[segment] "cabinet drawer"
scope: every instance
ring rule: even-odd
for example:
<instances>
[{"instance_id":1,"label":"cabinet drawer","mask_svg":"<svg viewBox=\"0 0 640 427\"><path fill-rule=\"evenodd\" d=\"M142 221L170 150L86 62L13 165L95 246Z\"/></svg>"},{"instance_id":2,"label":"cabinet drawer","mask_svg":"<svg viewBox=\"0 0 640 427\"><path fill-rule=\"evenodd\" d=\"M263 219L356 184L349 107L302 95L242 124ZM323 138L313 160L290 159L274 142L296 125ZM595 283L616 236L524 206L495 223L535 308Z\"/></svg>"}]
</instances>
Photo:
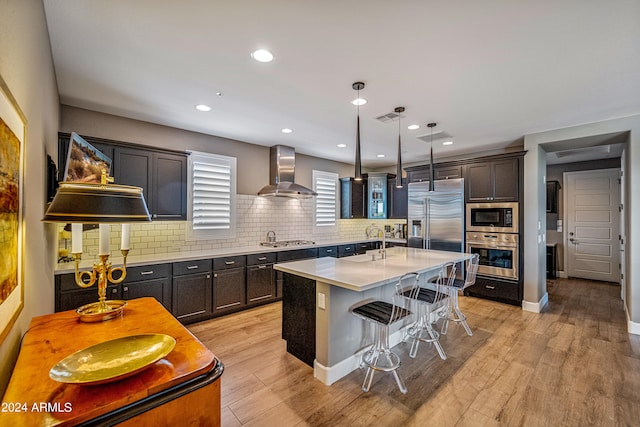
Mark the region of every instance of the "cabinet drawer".
<instances>
[{"instance_id":1,"label":"cabinet drawer","mask_svg":"<svg viewBox=\"0 0 640 427\"><path fill-rule=\"evenodd\" d=\"M342 245L338 246L338 257L342 257L354 255L356 254L356 244L350 244L346 245Z\"/></svg>"},{"instance_id":2,"label":"cabinet drawer","mask_svg":"<svg viewBox=\"0 0 640 427\"><path fill-rule=\"evenodd\" d=\"M247 260L247 265L251 265L270 264L276 262L276 253L272 251L272 253L250 254L246 256Z\"/></svg>"},{"instance_id":3,"label":"cabinet drawer","mask_svg":"<svg viewBox=\"0 0 640 427\"><path fill-rule=\"evenodd\" d=\"M246 256L230 256L232 257L215 258L213 261L213 266L214 270L219 270L231 268L241 267L245 266L246 262Z\"/></svg>"},{"instance_id":4,"label":"cabinet drawer","mask_svg":"<svg viewBox=\"0 0 640 427\"><path fill-rule=\"evenodd\" d=\"M294 250L282 251L277 253L277 262L281 262L297 260L312 258L317 258L318 252L318 248L307 248L305 249Z\"/></svg>"},{"instance_id":5,"label":"cabinet drawer","mask_svg":"<svg viewBox=\"0 0 640 427\"><path fill-rule=\"evenodd\" d=\"M338 255L338 251L337 246L327 246L329 247L324 247L318 248L318 257L337 257Z\"/></svg>"},{"instance_id":6,"label":"cabinet drawer","mask_svg":"<svg viewBox=\"0 0 640 427\"><path fill-rule=\"evenodd\" d=\"M470 287L465 290L465 294L475 295L500 300L506 300L514 302L520 302L519 291L519 285L515 282L509 282L503 281L480 277L477 277L475 285Z\"/></svg>"},{"instance_id":7,"label":"cabinet drawer","mask_svg":"<svg viewBox=\"0 0 640 427\"><path fill-rule=\"evenodd\" d=\"M172 268L171 264L156 264L152 265L131 267L127 267L127 275L125 281L126 283L139 281L170 277L172 273Z\"/></svg>"},{"instance_id":8,"label":"cabinet drawer","mask_svg":"<svg viewBox=\"0 0 640 427\"><path fill-rule=\"evenodd\" d=\"M176 276L206 272L211 272L211 259L205 259L203 260L196 260L180 262L173 263L173 275Z\"/></svg>"}]
</instances>

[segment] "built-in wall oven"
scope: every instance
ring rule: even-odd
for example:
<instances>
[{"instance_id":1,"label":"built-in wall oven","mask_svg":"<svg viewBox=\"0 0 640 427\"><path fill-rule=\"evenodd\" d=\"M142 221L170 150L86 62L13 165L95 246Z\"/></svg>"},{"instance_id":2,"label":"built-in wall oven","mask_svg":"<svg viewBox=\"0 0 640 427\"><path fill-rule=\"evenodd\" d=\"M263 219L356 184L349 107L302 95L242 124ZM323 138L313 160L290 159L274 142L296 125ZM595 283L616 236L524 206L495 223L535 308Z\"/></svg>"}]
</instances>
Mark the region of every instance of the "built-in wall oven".
<instances>
[{"instance_id":1,"label":"built-in wall oven","mask_svg":"<svg viewBox=\"0 0 640 427\"><path fill-rule=\"evenodd\" d=\"M486 232L495 233L518 233L518 202L510 203L467 203L466 208L466 231Z\"/></svg>"},{"instance_id":2,"label":"built-in wall oven","mask_svg":"<svg viewBox=\"0 0 640 427\"><path fill-rule=\"evenodd\" d=\"M519 243L518 234L508 233L482 232L476 232L472 231L466 233L466 252L479 255L478 274L513 280L518 280L518 241Z\"/></svg>"}]
</instances>

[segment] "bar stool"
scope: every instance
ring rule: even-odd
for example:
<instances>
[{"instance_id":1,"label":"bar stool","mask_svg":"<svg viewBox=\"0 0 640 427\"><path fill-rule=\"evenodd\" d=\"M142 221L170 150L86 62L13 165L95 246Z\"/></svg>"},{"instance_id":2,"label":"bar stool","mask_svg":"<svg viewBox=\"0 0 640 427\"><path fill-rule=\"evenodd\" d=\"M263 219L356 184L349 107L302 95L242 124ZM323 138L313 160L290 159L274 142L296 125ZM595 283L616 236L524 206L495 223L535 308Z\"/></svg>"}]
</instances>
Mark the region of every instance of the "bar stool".
<instances>
[{"instance_id":1,"label":"bar stool","mask_svg":"<svg viewBox=\"0 0 640 427\"><path fill-rule=\"evenodd\" d=\"M474 254L471 259L467 261L466 276L465 280L455 278L451 284L445 286L449 297L449 303L446 308L441 314L444 320L441 331L442 335L446 335L448 328L449 321L456 322L462 324L466 332L470 336L474 335L471 330L466 321L466 316L459 310L458 299L459 292L464 290L466 288L475 284L479 261L479 254Z\"/></svg>"},{"instance_id":2,"label":"bar stool","mask_svg":"<svg viewBox=\"0 0 640 427\"><path fill-rule=\"evenodd\" d=\"M420 342L428 342L433 343L441 359L446 360L447 357L439 341L439 333L432 328L431 321L431 314L438 308L442 306L443 300L447 298L445 290L446 284L451 283L455 278L456 265L452 263L448 263L441 268L437 280L426 285L427 287L422 287L417 284L412 288L405 288L400 291L400 295L416 303L417 319L415 323L408 328L407 335L413 340L409 354L411 358L415 358L417 353L418 347Z\"/></svg>"},{"instance_id":3,"label":"bar stool","mask_svg":"<svg viewBox=\"0 0 640 427\"><path fill-rule=\"evenodd\" d=\"M384 301L376 300L372 301L366 300L351 307L350 310L352 314L371 323L374 327L374 341L370 349L362 355L362 366L367 368L362 387L362 391L369 392L375 371L392 372L401 393L407 393L407 387L397 371L400 366L400 359L398 355L391 351L389 343L389 332L390 326L411 315L410 311L399 303L398 292L405 285L414 286L418 279L418 273L408 273L401 277L395 286L396 290L391 303Z\"/></svg>"}]
</instances>

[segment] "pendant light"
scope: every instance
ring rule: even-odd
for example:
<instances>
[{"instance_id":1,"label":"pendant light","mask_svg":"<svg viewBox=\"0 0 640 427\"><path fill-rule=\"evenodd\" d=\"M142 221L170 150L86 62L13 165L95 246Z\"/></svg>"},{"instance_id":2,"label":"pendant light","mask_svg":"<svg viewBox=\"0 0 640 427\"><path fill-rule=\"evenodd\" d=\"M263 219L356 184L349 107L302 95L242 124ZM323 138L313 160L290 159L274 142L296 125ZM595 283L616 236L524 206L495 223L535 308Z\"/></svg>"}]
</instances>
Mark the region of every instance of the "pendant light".
<instances>
[{"instance_id":1,"label":"pendant light","mask_svg":"<svg viewBox=\"0 0 640 427\"><path fill-rule=\"evenodd\" d=\"M356 142L355 165L354 179L357 181L362 181L361 160L360 135L360 119L359 114L360 98L359 91L364 88L365 84L362 82L356 82L352 84L352 88L358 92L358 96L356 104L357 106L357 121Z\"/></svg>"},{"instance_id":2,"label":"pendant light","mask_svg":"<svg viewBox=\"0 0 640 427\"><path fill-rule=\"evenodd\" d=\"M405 111L405 107L398 107L394 109L394 112L398 114L398 148L397 159L396 182L396 188L402 188L402 170L401 147L401 123L400 125L401 117L401 113Z\"/></svg>"},{"instance_id":3,"label":"pendant light","mask_svg":"<svg viewBox=\"0 0 640 427\"><path fill-rule=\"evenodd\" d=\"M435 173L434 173L433 150L433 129L437 124L433 122L426 125L430 128L431 132L430 143L430 174L429 187L429 191L434 191L434 179Z\"/></svg>"}]
</instances>

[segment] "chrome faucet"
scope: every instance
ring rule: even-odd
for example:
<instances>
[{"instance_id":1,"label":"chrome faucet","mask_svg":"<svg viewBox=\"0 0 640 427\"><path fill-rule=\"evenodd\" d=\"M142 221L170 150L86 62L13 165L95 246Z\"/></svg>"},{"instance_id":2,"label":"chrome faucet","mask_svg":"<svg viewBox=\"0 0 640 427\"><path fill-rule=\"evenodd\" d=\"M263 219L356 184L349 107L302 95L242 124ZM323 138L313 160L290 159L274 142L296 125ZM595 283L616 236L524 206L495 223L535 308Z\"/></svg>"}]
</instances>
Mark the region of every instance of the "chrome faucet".
<instances>
[{"instance_id":1,"label":"chrome faucet","mask_svg":"<svg viewBox=\"0 0 640 427\"><path fill-rule=\"evenodd\" d=\"M373 235L373 231L377 231L377 235L382 234L382 246L379 250L378 252L381 256L381 259L386 259L386 238L385 231L379 227L377 226L372 226L369 228L369 232Z\"/></svg>"},{"instance_id":2,"label":"chrome faucet","mask_svg":"<svg viewBox=\"0 0 640 427\"><path fill-rule=\"evenodd\" d=\"M275 231L274 231L271 230L267 232L267 237L266 235L267 242L271 243L275 243L276 241L276 236Z\"/></svg>"}]
</instances>

